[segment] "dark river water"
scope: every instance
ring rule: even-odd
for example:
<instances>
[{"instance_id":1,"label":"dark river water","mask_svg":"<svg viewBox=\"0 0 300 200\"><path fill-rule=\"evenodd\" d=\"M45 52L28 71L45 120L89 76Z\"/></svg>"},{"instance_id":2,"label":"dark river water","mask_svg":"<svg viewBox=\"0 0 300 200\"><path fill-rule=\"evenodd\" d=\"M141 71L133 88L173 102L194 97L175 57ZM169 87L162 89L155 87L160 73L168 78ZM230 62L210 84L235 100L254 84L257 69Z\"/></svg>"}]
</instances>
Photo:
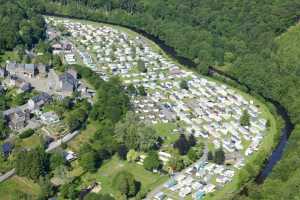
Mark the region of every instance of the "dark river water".
<instances>
[{"instance_id":1,"label":"dark river water","mask_svg":"<svg viewBox=\"0 0 300 200\"><path fill-rule=\"evenodd\" d=\"M266 158L265 164L258 175L255 180L257 184L261 184L268 176L278 161L281 159L289 137L294 128L294 126L291 121L287 111L280 103L271 99L264 97L267 101L272 103L276 108L277 113L281 116L284 121L284 126L281 131L281 134L279 142L273 151L267 159ZM179 56L173 48L165 44L165 42L161 40L157 37L146 32L142 30L136 28L120 25L126 28L130 29L142 35L155 43L171 57L181 64L190 68L195 68L196 64L191 60L181 56ZM210 76L214 73L226 77L247 88L249 92L252 91L250 87L242 83L234 77L230 75L220 71L210 66ZM71 18L67 16L59 15L52 15L55 16L69 18ZM108 23L115 26L120 24ZM103 22L101 21L93 21L96 22ZM103 21L104 24L108 22ZM77 18L72 18L75 19Z\"/></svg>"}]
</instances>

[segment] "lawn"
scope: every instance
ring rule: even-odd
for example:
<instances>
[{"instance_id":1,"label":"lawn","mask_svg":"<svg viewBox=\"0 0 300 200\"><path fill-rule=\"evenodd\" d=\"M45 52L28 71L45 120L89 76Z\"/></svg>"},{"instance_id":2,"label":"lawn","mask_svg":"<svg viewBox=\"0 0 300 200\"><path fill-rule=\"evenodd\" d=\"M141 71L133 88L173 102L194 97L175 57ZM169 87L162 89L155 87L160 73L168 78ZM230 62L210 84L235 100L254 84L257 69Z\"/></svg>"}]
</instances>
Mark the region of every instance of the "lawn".
<instances>
[{"instance_id":1,"label":"lawn","mask_svg":"<svg viewBox=\"0 0 300 200\"><path fill-rule=\"evenodd\" d=\"M177 126L176 123L159 123L154 125L154 129L157 131L158 135L165 138L164 144L172 144L177 140L179 136L178 132L174 133L173 130L176 129Z\"/></svg>"},{"instance_id":2,"label":"lawn","mask_svg":"<svg viewBox=\"0 0 300 200\"><path fill-rule=\"evenodd\" d=\"M106 193L115 194L116 191L113 189L112 184L113 177L119 172L124 170L129 172L133 174L136 180L140 182L142 186L142 189L152 190L153 189L159 185L165 182L168 178L167 176L161 176L157 174L154 174L150 172L145 170L143 167L135 163L128 163L127 161L123 161L119 160L117 156L114 156L112 159L104 163L98 171L94 174L92 174L88 173L83 176L82 179L85 185L88 185L95 181L101 182L102 188L101 193Z\"/></svg>"},{"instance_id":3,"label":"lawn","mask_svg":"<svg viewBox=\"0 0 300 200\"><path fill-rule=\"evenodd\" d=\"M20 193L24 193L28 195L32 195L30 197L30 199L35 199L37 196L40 190L39 186L31 181L25 178L17 177L19 176L14 176L14 177L2 183L0 183L0 200L5 200L20 199Z\"/></svg>"},{"instance_id":4,"label":"lawn","mask_svg":"<svg viewBox=\"0 0 300 200\"><path fill-rule=\"evenodd\" d=\"M16 142L16 146L18 146L26 148L33 148L37 147L41 145L41 140L39 135L35 133L35 134L27 138L21 139L17 139Z\"/></svg>"}]
</instances>

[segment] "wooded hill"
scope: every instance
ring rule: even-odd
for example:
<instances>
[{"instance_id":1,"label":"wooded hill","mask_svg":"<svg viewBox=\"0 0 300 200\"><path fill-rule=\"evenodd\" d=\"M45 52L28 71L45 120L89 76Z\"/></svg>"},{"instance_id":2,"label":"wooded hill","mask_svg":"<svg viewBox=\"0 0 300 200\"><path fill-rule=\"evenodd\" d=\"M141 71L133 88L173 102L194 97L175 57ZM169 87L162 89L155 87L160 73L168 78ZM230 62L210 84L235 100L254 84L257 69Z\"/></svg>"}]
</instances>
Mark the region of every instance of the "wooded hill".
<instances>
[{"instance_id":1,"label":"wooded hill","mask_svg":"<svg viewBox=\"0 0 300 200\"><path fill-rule=\"evenodd\" d=\"M30 9L26 9L22 7L25 2L13 0L9 1L4 0L0 0L0 44L0 53L6 50L12 50L17 46L22 47L26 47L30 48L40 40L44 38L45 34L45 23L42 17Z\"/></svg>"}]
</instances>

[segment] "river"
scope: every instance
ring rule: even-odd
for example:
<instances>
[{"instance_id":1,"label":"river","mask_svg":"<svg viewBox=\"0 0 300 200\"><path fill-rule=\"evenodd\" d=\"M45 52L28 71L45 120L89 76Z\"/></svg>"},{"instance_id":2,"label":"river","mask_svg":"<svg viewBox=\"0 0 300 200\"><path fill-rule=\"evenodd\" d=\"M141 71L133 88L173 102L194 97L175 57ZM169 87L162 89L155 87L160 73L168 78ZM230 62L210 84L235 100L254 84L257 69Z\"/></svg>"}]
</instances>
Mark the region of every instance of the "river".
<instances>
[{"instance_id":1,"label":"river","mask_svg":"<svg viewBox=\"0 0 300 200\"><path fill-rule=\"evenodd\" d=\"M277 113L281 116L284 121L284 126L281 131L281 134L279 142L268 158L266 159L264 167L260 171L258 175L255 180L257 184L263 183L265 179L269 176L276 163L281 159L289 137L294 128L294 123L293 125L291 121L287 111L280 103L274 100L265 97L261 95L265 100L272 103L276 108ZM191 60L187 58L180 56L176 53L175 49L165 44L165 42L160 39L156 36L150 34L142 30L132 27L117 24L113 23L109 23L100 20L96 21L91 19L90 21L110 24L124 27L136 32L147 38L152 41L156 44L168 55L182 65L186 66L190 68L195 68L196 64ZM217 73L222 76L226 77L247 88L250 93L253 90L249 86L242 83L234 77L221 71L220 71L213 67L210 67L210 72ZM65 15L55 15L47 13L45 14L49 15L74 19L80 19L80 18L64 16ZM212 78L212 73L209 73Z\"/></svg>"}]
</instances>

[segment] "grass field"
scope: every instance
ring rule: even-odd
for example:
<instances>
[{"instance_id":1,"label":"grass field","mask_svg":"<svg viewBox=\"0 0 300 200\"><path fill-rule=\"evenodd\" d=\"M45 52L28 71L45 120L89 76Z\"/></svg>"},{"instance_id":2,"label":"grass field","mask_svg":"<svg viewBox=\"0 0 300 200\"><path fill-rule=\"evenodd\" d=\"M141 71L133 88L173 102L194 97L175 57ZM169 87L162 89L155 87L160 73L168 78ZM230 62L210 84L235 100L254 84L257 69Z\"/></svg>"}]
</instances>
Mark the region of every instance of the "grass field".
<instances>
[{"instance_id":1,"label":"grass field","mask_svg":"<svg viewBox=\"0 0 300 200\"><path fill-rule=\"evenodd\" d=\"M0 183L0 200L17 200L21 199L20 196L21 193L31 196L30 197L29 199L35 199L39 193L40 189L38 185L29 180L25 178L17 177L19 176L14 176L14 177L2 183Z\"/></svg>"},{"instance_id":2,"label":"grass field","mask_svg":"<svg viewBox=\"0 0 300 200\"><path fill-rule=\"evenodd\" d=\"M23 139L17 139L16 142L16 146L18 146L26 148L33 148L37 147L41 145L41 140L39 135L37 134L35 134L27 138Z\"/></svg>"},{"instance_id":3,"label":"grass field","mask_svg":"<svg viewBox=\"0 0 300 200\"><path fill-rule=\"evenodd\" d=\"M82 179L84 184L88 185L92 183L94 181L100 182L102 187L101 193L105 193L114 194L116 193L112 186L112 181L114 176L119 172L124 170L129 172L133 174L136 180L140 182L142 187L142 189L146 189L149 190L153 189L167 180L169 178L166 176L161 176L157 174L154 174L150 172L145 170L144 167L139 165L135 163L129 163L126 161L122 161L118 159L115 155L112 159L104 163L101 167L96 173L92 174L88 173L83 176Z\"/></svg>"},{"instance_id":4,"label":"grass field","mask_svg":"<svg viewBox=\"0 0 300 200\"><path fill-rule=\"evenodd\" d=\"M172 144L178 139L179 135L178 133L173 133L173 130L177 128L176 123L159 123L154 125L154 128L157 132L159 136L164 137L164 144Z\"/></svg>"}]
</instances>

